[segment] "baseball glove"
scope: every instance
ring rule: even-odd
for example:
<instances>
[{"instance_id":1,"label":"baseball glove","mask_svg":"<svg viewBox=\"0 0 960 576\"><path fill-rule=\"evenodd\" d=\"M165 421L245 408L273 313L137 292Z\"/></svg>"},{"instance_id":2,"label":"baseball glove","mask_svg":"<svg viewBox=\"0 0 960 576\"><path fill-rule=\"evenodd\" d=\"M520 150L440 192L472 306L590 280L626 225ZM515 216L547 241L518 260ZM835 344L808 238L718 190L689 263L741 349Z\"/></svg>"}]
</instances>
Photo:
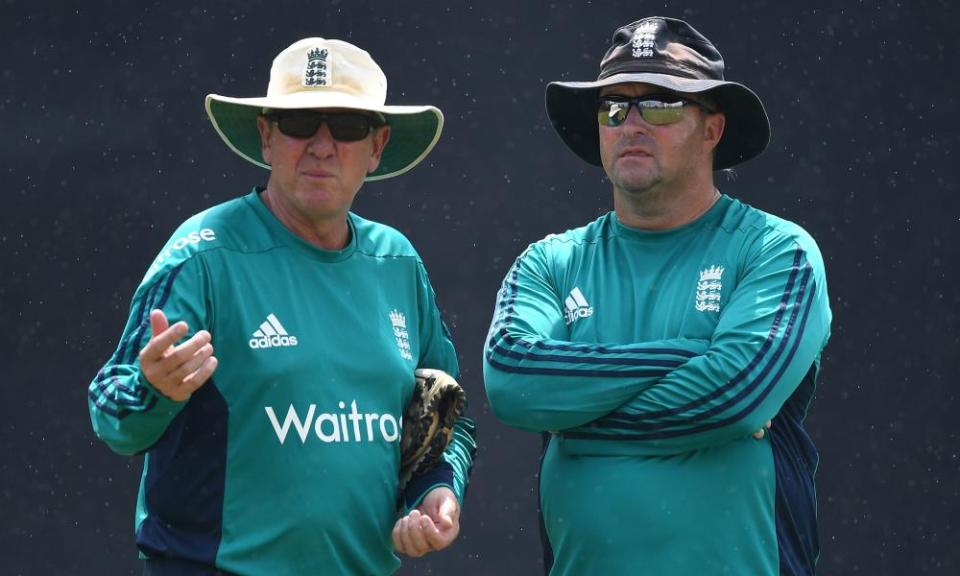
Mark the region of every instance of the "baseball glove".
<instances>
[{"instance_id":1,"label":"baseball glove","mask_svg":"<svg viewBox=\"0 0 960 576\"><path fill-rule=\"evenodd\" d=\"M464 409L466 399L465 392L452 376L442 371L434 369L416 369L415 374L415 388L413 396L405 410L401 441L400 494L414 475L423 474L437 465L442 459L442 454L452 438L454 425Z\"/></svg>"}]
</instances>

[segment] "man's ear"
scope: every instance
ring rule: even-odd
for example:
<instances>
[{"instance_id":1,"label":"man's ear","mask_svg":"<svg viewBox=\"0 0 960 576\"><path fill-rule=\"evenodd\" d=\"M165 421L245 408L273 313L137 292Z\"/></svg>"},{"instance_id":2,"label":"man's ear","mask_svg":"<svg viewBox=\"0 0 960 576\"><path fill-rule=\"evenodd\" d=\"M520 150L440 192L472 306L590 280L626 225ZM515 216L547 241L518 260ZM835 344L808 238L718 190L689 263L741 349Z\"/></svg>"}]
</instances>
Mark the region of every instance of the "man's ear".
<instances>
[{"instance_id":1,"label":"man's ear","mask_svg":"<svg viewBox=\"0 0 960 576\"><path fill-rule=\"evenodd\" d=\"M375 130L372 138L373 148L368 166L367 174L369 174L375 171L378 167L385 147L390 138L391 130L389 125L384 125Z\"/></svg>"},{"instance_id":2,"label":"man's ear","mask_svg":"<svg viewBox=\"0 0 960 576\"><path fill-rule=\"evenodd\" d=\"M704 122L704 140L707 145L708 151L714 151L722 137L725 127L725 115L720 112L705 115Z\"/></svg>"},{"instance_id":3,"label":"man's ear","mask_svg":"<svg viewBox=\"0 0 960 576\"><path fill-rule=\"evenodd\" d=\"M261 152L266 164L270 165L272 164L270 156L271 151L270 142L270 138L273 128L272 123L262 116L257 116L257 127L260 135L261 143Z\"/></svg>"}]
</instances>

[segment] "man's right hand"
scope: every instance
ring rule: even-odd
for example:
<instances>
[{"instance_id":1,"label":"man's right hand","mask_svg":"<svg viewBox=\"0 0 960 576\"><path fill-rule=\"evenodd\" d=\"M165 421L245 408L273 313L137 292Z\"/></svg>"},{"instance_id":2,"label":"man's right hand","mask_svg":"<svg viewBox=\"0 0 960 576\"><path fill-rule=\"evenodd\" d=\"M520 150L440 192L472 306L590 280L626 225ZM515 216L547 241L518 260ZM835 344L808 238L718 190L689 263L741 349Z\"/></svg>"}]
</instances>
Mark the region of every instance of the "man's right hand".
<instances>
[{"instance_id":1,"label":"man's right hand","mask_svg":"<svg viewBox=\"0 0 960 576\"><path fill-rule=\"evenodd\" d=\"M140 353L141 370L146 380L165 396L177 402L186 401L194 391L206 382L216 369L219 361L214 357L210 333L205 330L199 331L188 340L178 346L173 345L186 335L189 329L186 322L180 321L171 326L162 310L154 309L150 314L152 337Z\"/></svg>"}]
</instances>

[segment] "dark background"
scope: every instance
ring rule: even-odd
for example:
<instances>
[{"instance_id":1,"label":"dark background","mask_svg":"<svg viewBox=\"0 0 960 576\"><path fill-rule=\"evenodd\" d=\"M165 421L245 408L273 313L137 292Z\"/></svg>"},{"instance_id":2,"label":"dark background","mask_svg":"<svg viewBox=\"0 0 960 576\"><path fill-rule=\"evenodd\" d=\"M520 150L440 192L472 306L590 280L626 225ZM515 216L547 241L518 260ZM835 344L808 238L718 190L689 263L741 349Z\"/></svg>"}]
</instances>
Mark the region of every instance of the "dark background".
<instances>
[{"instance_id":1,"label":"dark background","mask_svg":"<svg viewBox=\"0 0 960 576\"><path fill-rule=\"evenodd\" d=\"M479 451L459 538L453 549L405 564L400 574L537 574L541 570L535 492L539 438L500 425L488 412L480 376L482 342L501 278L523 247L547 234L583 224L611 208L610 187L600 170L583 164L565 149L545 118L542 90L550 79L592 80L614 28L649 14L683 17L716 43L727 61L727 77L748 85L762 96L773 124L773 140L766 153L717 183L722 191L803 225L818 239L826 261L835 320L809 425L822 454L818 476L823 574L957 574L960 570L958 397L958 202L957 11L945 1L792 3L757 0L726 2L448 2L125 2L66 3L2 0L3 49L0 53L3 201L0 217L0 347L5 375L0 400L0 574L135 574L140 572L132 539L133 513L141 460L116 456L92 434L86 407L86 386L117 343L135 285L172 230L187 216L265 182L267 174L235 156L217 137L201 106L208 91L231 96L262 96L273 56L296 39L312 35L346 39L370 51L388 75L390 104L436 104L447 114L444 135L427 161L403 177L363 187L354 210L397 227L419 247L462 358L463 377L479 427Z\"/></svg>"}]
</instances>

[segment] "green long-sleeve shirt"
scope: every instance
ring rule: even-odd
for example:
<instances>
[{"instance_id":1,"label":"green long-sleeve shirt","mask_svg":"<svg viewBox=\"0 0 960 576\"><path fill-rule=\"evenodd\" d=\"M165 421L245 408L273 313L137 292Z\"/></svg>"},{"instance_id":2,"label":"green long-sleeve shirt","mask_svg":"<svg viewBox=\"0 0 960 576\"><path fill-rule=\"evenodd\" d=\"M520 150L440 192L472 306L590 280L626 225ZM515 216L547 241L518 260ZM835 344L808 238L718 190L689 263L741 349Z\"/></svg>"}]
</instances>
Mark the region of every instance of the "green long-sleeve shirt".
<instances>
[{"instance_id":1,"label":"green long-sleeve shirt","mask_svg":"<svg viewBox=\"0 0 960 576\"><path fill-rule=\"evenodd\" d=\"M811 574L818 553L813 475L818 457L802 425L819 366L819 355L829 336L830 313L822 258L812 238L798 226L723 196L707 213L688 225L665 232L644 232L621 225L613 212L582 228L551 236L528 247L507 274L500 292L484 355L484 378L491 408L505 423L527 430L550 433L541 476L541 505L555 574ZM774 423L769 437L761 442L749 437L771 419Z\"/></svg>"},{"instance_id":2,"label":"green long-sleeve shirt","mask_svg":"<svg viewBox=\"0 0 960 576\"><path fill-rule=\"evenodd\" d=\"M340 251L319 250L288 231L267 209L256 191L187 219L161 251L133 297L129 319L118 348L90 385L88 402L95 433L121 454L146 453L136 518L136 542L145 556L174 557L213 565L236 574L391 574L400 564L392 552L391 530L397 518L399 447L403 410L413 392L415 367L439 368L457 377L458 363L423 265L410 243L396 230L349 214L350 244ZM161 308L171 322L187 321L191 333L208 329L219 365L212 378L185 402L173 402L160 394L142 377L137 354L150 338L149 312ZM446 484L462 501L475 449L472 422L462 418L440 467L412 481L403 498L412 506L432 487Z\"/></svg>"}]
</instances>

